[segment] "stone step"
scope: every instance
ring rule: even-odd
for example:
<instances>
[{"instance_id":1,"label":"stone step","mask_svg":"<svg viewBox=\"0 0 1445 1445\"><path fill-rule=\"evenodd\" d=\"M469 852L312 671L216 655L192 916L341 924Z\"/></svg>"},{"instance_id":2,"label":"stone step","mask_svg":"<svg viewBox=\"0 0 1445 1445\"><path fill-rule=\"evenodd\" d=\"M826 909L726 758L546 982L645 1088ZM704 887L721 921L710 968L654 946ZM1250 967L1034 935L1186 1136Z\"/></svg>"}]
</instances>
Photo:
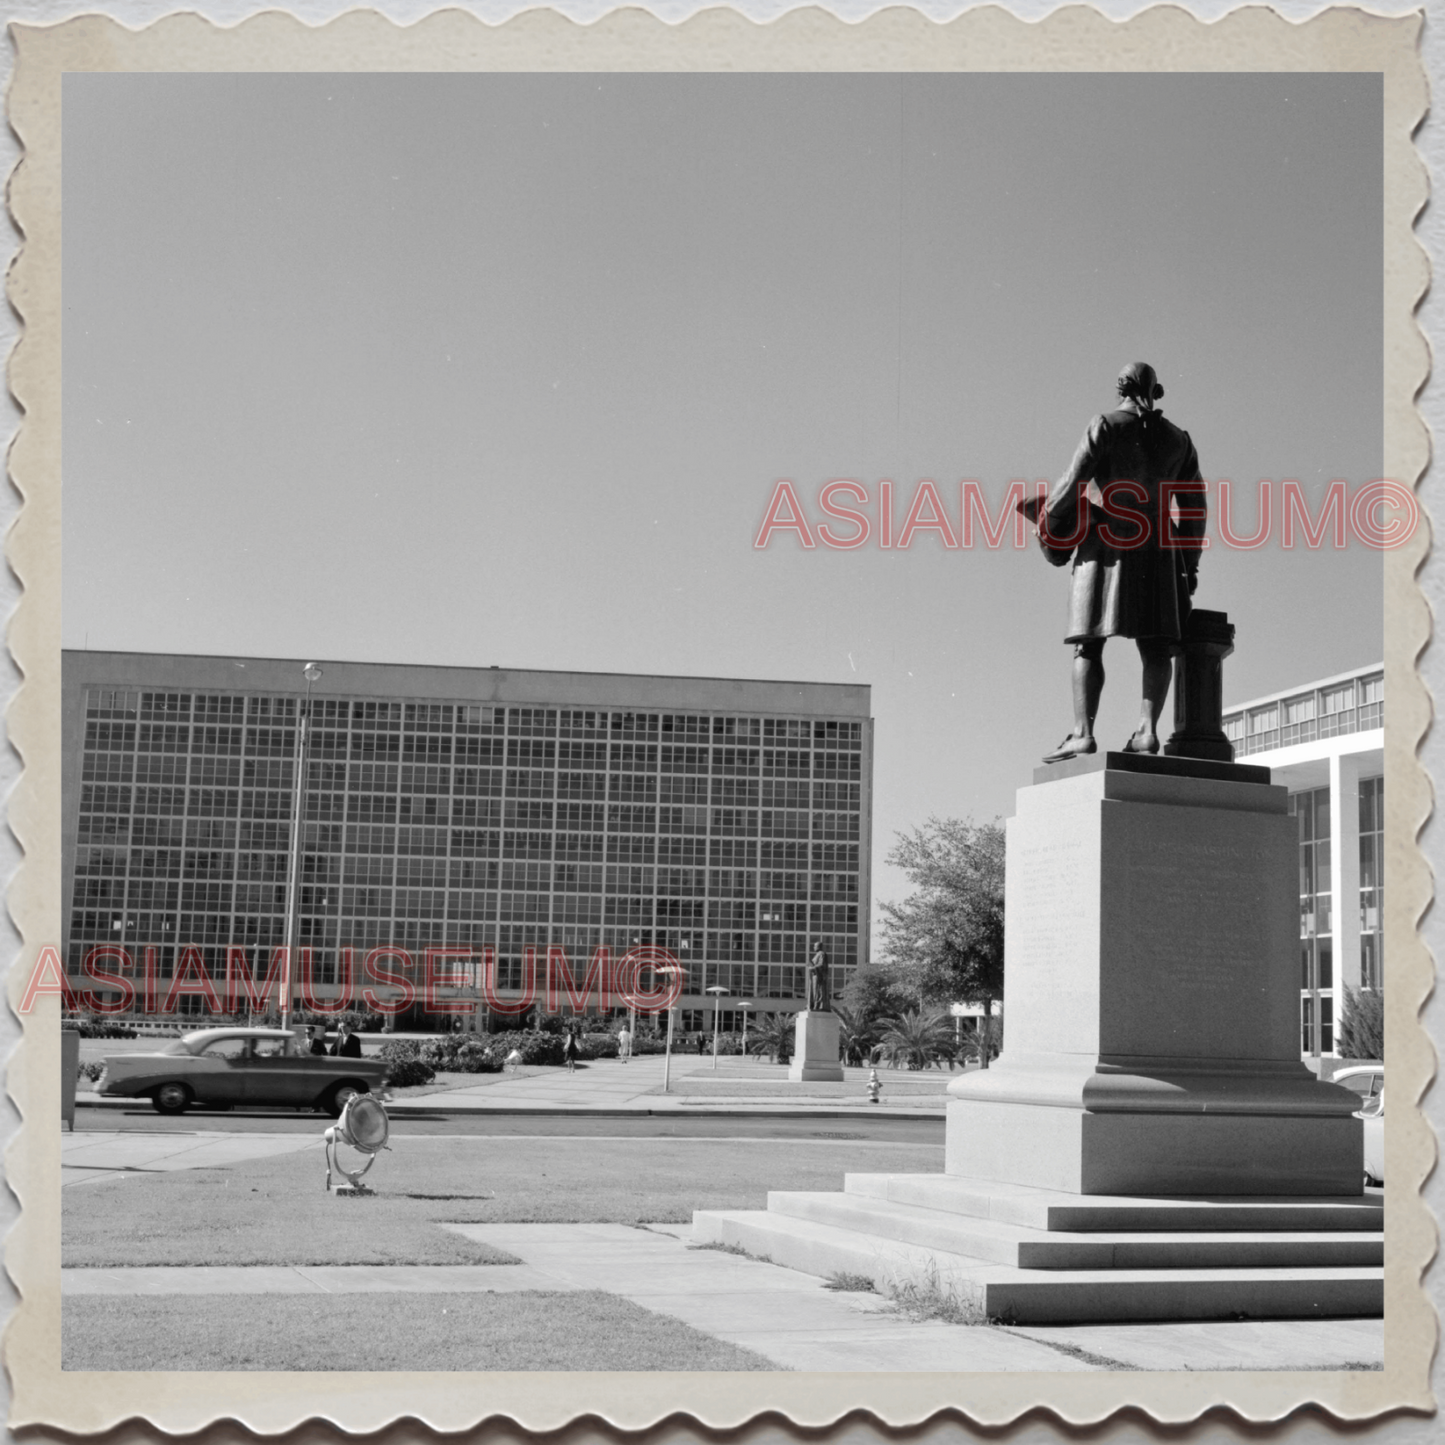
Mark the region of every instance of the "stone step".
<instances>
[{"instance_id":1,"label":"stone step","mask_svg":"<svg viewBox=\"0 0 1445 1445\"><path fill-rule=\"evenodd\" d=\"M694 1242L731 1244L774 1263L825 1278L838 1274L864 1275L886 1294L908 1281L971 1302L990 1318L1015 1323L1078 1323L1112 1321L1377 1317L1383 1314L1383 1268L1362 1267L1066 1270L1023 1269L865 1234L831 1224L764 1211L699 1211L694 1214Z\"/></svg>"},{"instance_id":2,"label":"stone step","mask_svg":"<svg viewBox=\"0 0 1445 1445\"><path fill-rule=\"evenodd\" d=\"M1384 1200L1373 1195L1336 1198L1281 1198L1238 1196L1191 1199L1186 1197L1138 1198L1073 1194L959 1176L932 1174L847 1174L843 1192L1049 1231L1096 1232L1313 1231L1382 1231Z\"/></svg>"},{"instance_id":3,"label":"stone step","mask_svg":"<svg viewBox=\"0 0 1445 1445\"><path fill-rule=\"evenodd\" d=\"M1346 1231L1061 1232L966 1216L883 1199L833 1192L769 1192L768 1211L793 1218L812 1220L921 1247L1023 1268L1061 1270L1360 1267L1383 1266L1383 1234Z\"/></svg>"}]
</instances>

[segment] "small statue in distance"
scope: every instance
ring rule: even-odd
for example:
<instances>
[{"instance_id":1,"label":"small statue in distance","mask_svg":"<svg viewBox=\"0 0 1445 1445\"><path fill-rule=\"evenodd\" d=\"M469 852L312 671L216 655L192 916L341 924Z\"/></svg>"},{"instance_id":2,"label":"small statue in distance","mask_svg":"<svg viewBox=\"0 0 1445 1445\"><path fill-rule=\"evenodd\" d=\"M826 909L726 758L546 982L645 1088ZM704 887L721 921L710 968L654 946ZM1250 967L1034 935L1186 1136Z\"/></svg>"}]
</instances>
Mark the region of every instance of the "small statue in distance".
<instances>
[{"instance_id":1,"label":"small statue in distance","mask_svg":"<svg viewBox=\"0 0 1445 1445\"><path fill-rule=\"evenodd\" d=\"M830 1001L830 979L827 955L820 940L814 943L808 974L808 1007L810 1012L831 1012Z\"/></svg>"}]
</instances>

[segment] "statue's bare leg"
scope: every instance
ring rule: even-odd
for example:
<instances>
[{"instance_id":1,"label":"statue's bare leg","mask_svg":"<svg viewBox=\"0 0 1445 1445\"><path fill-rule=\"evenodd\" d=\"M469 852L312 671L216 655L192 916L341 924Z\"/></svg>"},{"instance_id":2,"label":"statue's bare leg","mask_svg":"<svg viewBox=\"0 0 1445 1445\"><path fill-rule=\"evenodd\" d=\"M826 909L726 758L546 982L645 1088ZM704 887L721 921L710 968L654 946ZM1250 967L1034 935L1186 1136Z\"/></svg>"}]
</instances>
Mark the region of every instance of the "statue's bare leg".
<instances>
[{"instance_id":1,"label":"statue's bare leg","mask_svg":"<svg viewBox=\"0 0 1445 1445\"><path fill-rule=\"evenodd\" d=\"M1159 751L1158 725L1172 677L1172 646L1166 639L1142 638L1137 640L1142 666L1142 695L1140 725L1125 746L1125 751L1154 754Z\"/></svg>"},{"instance_id":2,"label":"statue's bare leg","mask_svg":"<svg viewBox=\"0 0 1445 1445\"><path fill-rule=\"evenodd\" d=\"M1094 733L1094 722L1098 709L1105 679L1103 660L1104 639L1098 638L1076 644L1074 649L1073 680L1074 729L1055 750L1045 757L1044 762L1061 761L1071 757L1095 753L1097 749Z\"/></svg>"}]
</instances>

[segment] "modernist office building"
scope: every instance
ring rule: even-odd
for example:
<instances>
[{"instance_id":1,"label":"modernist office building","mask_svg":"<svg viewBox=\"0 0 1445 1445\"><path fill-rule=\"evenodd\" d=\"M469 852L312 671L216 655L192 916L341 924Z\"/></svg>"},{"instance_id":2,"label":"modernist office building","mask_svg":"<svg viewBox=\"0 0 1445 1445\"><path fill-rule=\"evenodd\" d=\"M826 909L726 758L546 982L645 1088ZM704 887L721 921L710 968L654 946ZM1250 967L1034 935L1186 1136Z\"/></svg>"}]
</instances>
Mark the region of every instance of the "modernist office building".
<instances>
[{"instance_id":1,"label":"modernist office building","mask_svg":"<svg viewBox=\"0 0 1445 1445\"><path fill-rule=\"evenodd\" d=\"M1255 700L1225 710L1224 726L1240 761L1270 766L1275 783L1287 786L1299 828L1302 1052L1309 1057L1337 1054L1336 1026L1346 989L1378 989L1382 984L1383 940L1384 750L1383 667L1375 665Z\"/></svg>"},{"instance_id":2,"label":"modernist office building","mask_svg":"<svg viewBox=\"0 0 1445 1445\"><path fill-rule=\"evenodd\" d=\"M501 996L517 996L526 947L563 946L579 983L595 948L667 947L687 966L682 1025L699 1026L713 986L727 989L722 1025L738 1021L726 1002L749 1000L759 1012L803 1007L808 944L820 938L831 959L835 992L867 954L873 739L868 686L328 662L310 689L300 837L296 944L311 951L316 997L336 996L339 953L394 944L419 958L428 945L496 949ZM63 658L63 834L67 973L82 987L82 957L97 944L121 944L137 959L152 947L160 980L172 979L182 950L193 945L220 989L228 947L242 947L257 978L284 940L300 714L308 691L301 660L68 651Z\"/></svg>"}]
</instances>

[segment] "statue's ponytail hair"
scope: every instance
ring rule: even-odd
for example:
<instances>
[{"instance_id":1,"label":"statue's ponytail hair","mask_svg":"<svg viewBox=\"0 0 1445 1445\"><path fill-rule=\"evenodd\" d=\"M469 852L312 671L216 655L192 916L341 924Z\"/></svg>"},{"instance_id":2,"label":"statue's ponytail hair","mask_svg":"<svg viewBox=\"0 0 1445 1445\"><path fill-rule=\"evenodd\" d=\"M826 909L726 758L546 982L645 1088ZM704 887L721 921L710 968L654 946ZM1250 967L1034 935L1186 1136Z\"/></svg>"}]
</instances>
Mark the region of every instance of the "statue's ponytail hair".
<instances>
[{"instance_id":1,"label":"statue's ponytail hair","mask_svg":"<svg viewBox=\"0 0 1445 1445\"><path fill-rule=\"evenodd\" d=\"M1153 367L1147 363L1137 362L1125 367L1118 376L1116 383L1116 391L1121 398L1156 401L1164 397L1164 388L1159 384Z\"/></svg>"}]
</instances>

